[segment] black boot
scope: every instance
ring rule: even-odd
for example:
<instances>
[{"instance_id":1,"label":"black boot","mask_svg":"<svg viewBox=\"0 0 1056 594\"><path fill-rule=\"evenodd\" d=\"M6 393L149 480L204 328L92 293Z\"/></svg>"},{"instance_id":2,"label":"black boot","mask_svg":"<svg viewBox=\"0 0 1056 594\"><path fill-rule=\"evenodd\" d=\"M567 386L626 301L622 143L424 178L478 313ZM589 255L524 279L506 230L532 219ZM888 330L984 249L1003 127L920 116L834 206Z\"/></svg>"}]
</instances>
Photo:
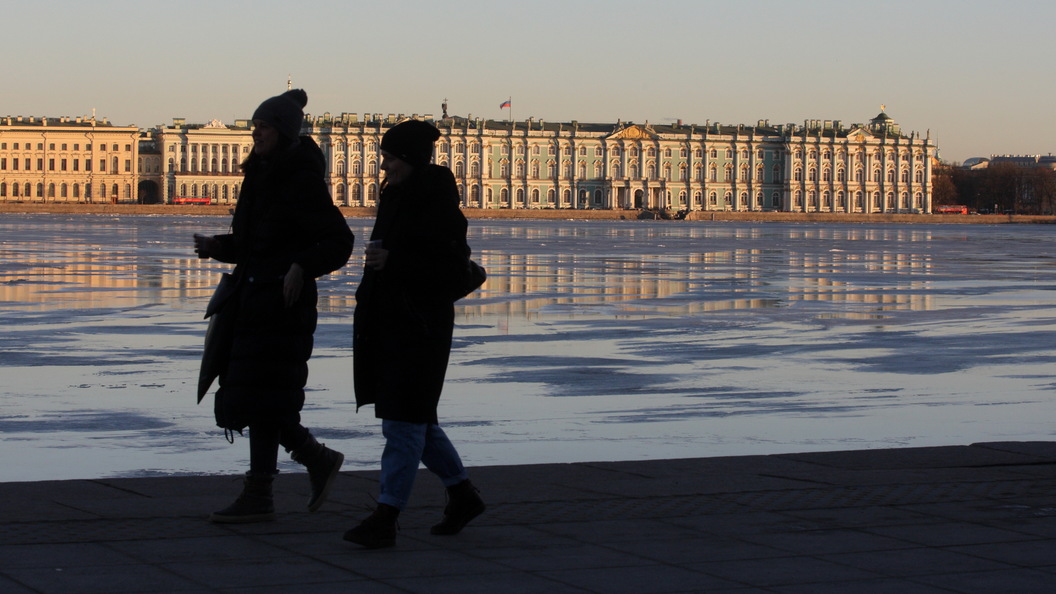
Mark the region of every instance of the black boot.
<instances>
[{"instance_id":1,"label":"black boot","mask_svg":"<svg viewBox=\"0 0 1056 594\"><path fill-rule=\"evenodd\" d=\"M430 532L434 535L456 535L472 520L485 511L486 507L477 490L468 479L447 489L449 501L444 510L444 516L441 522L431 528Z\"/></svg>"},{"instance_id":2,"label":"black boot","mask_svg":"<svg viewBox=\"0 0 1056 594\"><path fill-rule=\"evenodd\" d=\"M343 453L328 448L316 441L315 437L309 436L305 444L291 452L291 457L296 461L306 467L309 476L311 492L308 502L308 511L313 512L319 509L325 501L333 485L344 459Z\"/></svg>"},{"instance_id":3,"label":"black boot","mask_svg":"<svg viewBox=\"0 0 1056 594\"><path fill-rule=\"evenodd\" d=\"M374 512L355 527L345 532L343 539L370 549L390 547L394 546L398 527L397 518L400 512L398 508L384 504L379 504Z\"/></svg>"},{"instance_id":4,"label":"black boot","mask_svg":"<svg viewBox=\"0 0 1056 594\"><path fill-rule=\"evenodd\" d=\"M247 472L243 480L244 485L243 490L234 503L223 509L212 513L208 520L215 523L247 523L275 520L272 493L272 483L274 478L272 474Z\"/></svg>"}]
</instances>

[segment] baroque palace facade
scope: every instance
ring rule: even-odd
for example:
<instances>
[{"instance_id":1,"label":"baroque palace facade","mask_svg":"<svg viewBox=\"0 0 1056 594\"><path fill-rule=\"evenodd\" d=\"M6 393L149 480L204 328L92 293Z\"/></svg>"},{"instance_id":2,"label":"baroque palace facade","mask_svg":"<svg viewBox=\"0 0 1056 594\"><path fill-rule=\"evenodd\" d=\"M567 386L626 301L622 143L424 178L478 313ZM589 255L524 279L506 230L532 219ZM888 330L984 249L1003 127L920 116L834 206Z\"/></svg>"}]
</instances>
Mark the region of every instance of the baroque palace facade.
<instances>
[{"instance_id":1,"label":"baroque palace facade","mask_svg":"<svg viewBox=\"0 0 1056 594\"><path fill-rule=\"evenodd\" d=\"M700 125L551 123L531 119L519 122L450 117L420 116L436 124L442 132L433 160L455 172L464 207L492 209L617 209L680 212L717 210L858 213L931 213L931 164L937 150L929 135L906 133L883 111L866 124L843 125L840 121L810 120L801 125L759 122L754 126L707 123ZM172 125L145 131L86 120L27 120L0 119L0 201L107 201L235 203L241 184L239 166L252 148L250 122L191 124L176 118ZM316 139L327 158L332 197L339 206L374 206L383 178L378 147L385 131L406 117L391 115L307 116L302 132Z\"/></svg>"}]
</instances>

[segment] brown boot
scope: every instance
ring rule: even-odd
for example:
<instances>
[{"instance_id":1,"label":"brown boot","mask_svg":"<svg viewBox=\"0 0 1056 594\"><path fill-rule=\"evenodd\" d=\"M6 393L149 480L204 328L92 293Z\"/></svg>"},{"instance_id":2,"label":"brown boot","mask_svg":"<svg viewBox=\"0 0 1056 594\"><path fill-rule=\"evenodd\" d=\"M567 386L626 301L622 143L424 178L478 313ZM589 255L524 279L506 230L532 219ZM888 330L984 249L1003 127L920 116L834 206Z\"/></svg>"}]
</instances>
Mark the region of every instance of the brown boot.
<instances>
[{"instance_id":1,"label":"brown boot","mask_svg":"<svg viewBox=\"0 0 1056 594\"><path fill-rule=\"evenodd\" d=\"M234 503L223 509L212 513L209 518L209 522L220 523L248 523L275 520L272 493L272 483L274 478L272 474L247 472L243 480L243 490Z\"/></svg>"},{"instance_id":2,"label":"brown boot","mask_svg":"<svg viewBox=\"0 0 1056 594\"><path fill-rule=\"evenodd\" d=\"M343 539L370 549L390 547L395 545L396 534L398 529L397 518L400 512L398 508L384 504L378 504L377 509L357 526L345 532Z\"/></svg>"},{"instance_id":3,"label":"brown boot","mask_svg":"<svg viewBox=\"0 0 1056 594\"><path fill-rule=\"evenodd\" d=\"M326 500L333 486L339 470L344 460L343 454L339 452L328 448L316 441L315 437L309 436L305 444L291 452L291 457L296 461L306 467L309 477L311 491L307 506L310 513L318 510Z\"/></svg>"},{"instance_id":4,"label":"brown boot","mask_svg":"<svg viewBox=\"0 0 1056 594\"><path fill-rule=\"evenodd\" d=\"M468 479L447 489L449 501L444 510L444 516L441 522L431 528L430 532L434 535L456 535L472 520L485 511L486 507L475 486Z\"/></svg>"}]
</instances>

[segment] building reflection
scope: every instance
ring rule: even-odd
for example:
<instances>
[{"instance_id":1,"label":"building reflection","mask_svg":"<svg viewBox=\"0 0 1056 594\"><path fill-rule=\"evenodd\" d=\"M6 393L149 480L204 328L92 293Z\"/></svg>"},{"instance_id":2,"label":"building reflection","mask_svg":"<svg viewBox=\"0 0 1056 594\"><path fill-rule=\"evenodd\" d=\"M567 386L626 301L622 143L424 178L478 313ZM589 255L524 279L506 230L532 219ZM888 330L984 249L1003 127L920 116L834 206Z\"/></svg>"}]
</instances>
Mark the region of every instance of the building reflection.
<instances>
[{"instance_id":1,"label":"building reflection","mask_svg":"<svg viewBox=\"0 0 1056 594\"><path fill-rule=\"evenodd\" d=\"M850 313L865 308L928 310L933 306L927 290L934 280L933 264L929 255L887 250L801 252L792 247L775 245L773 249L713 249L689 253L570 254L481 252L474 256L488 269L489 277L483 288L459 302L460 311L467 317L496 315L534 317L545 311L639 314L653 312L675 315L780 307L799 302L823 302L848 308ZM202 309L222 273L231 266L185 257L171 257L171 252L113 251L101 243L64 251L53 246L46 249L7 250L0 280L0 298L7 308L42 311L51 309L125 307L161 303L179 308ZM320 311L338 313L350 311L355 305L354 293L362 266L362 253L357 253L346 267L320 281ZM853 239L865 242L901 242L907 239L879 230L862 230ZM731 234L732 245L741 231L761 240L762 229L747 229ZM538 230L525 226L513 234L530 239ZM786 232L782 243L796 243ZM552 240L553 235L539 235L533 239ZM559 229L563 233L575 233L577 229ZM810 241L828 238L803 236Z\"/></svg>"}]
</instances>

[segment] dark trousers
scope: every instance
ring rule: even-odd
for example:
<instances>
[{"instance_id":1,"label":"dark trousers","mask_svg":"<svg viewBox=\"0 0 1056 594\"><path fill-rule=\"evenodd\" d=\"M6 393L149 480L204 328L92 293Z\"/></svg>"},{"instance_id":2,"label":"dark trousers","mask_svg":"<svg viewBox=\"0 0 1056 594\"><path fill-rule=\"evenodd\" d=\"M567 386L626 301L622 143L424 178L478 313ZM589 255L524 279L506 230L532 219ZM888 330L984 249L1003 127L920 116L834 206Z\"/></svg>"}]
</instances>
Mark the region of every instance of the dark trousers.
<instances>
[{"instance_id":1,"label":"dark trousers","mask_svg":"<svg viewBox=\"0 0 1056 594\"><path fill-rule=\"evenodd\" d=\"M250 472L255 473L274 474L278 473L277 465L278 449L280 445L288 452L303 447L311 436L309 431L298 422L299 421L261 421L250 424L249 429L250 453Z\"/></svg>"}]
</instances>

